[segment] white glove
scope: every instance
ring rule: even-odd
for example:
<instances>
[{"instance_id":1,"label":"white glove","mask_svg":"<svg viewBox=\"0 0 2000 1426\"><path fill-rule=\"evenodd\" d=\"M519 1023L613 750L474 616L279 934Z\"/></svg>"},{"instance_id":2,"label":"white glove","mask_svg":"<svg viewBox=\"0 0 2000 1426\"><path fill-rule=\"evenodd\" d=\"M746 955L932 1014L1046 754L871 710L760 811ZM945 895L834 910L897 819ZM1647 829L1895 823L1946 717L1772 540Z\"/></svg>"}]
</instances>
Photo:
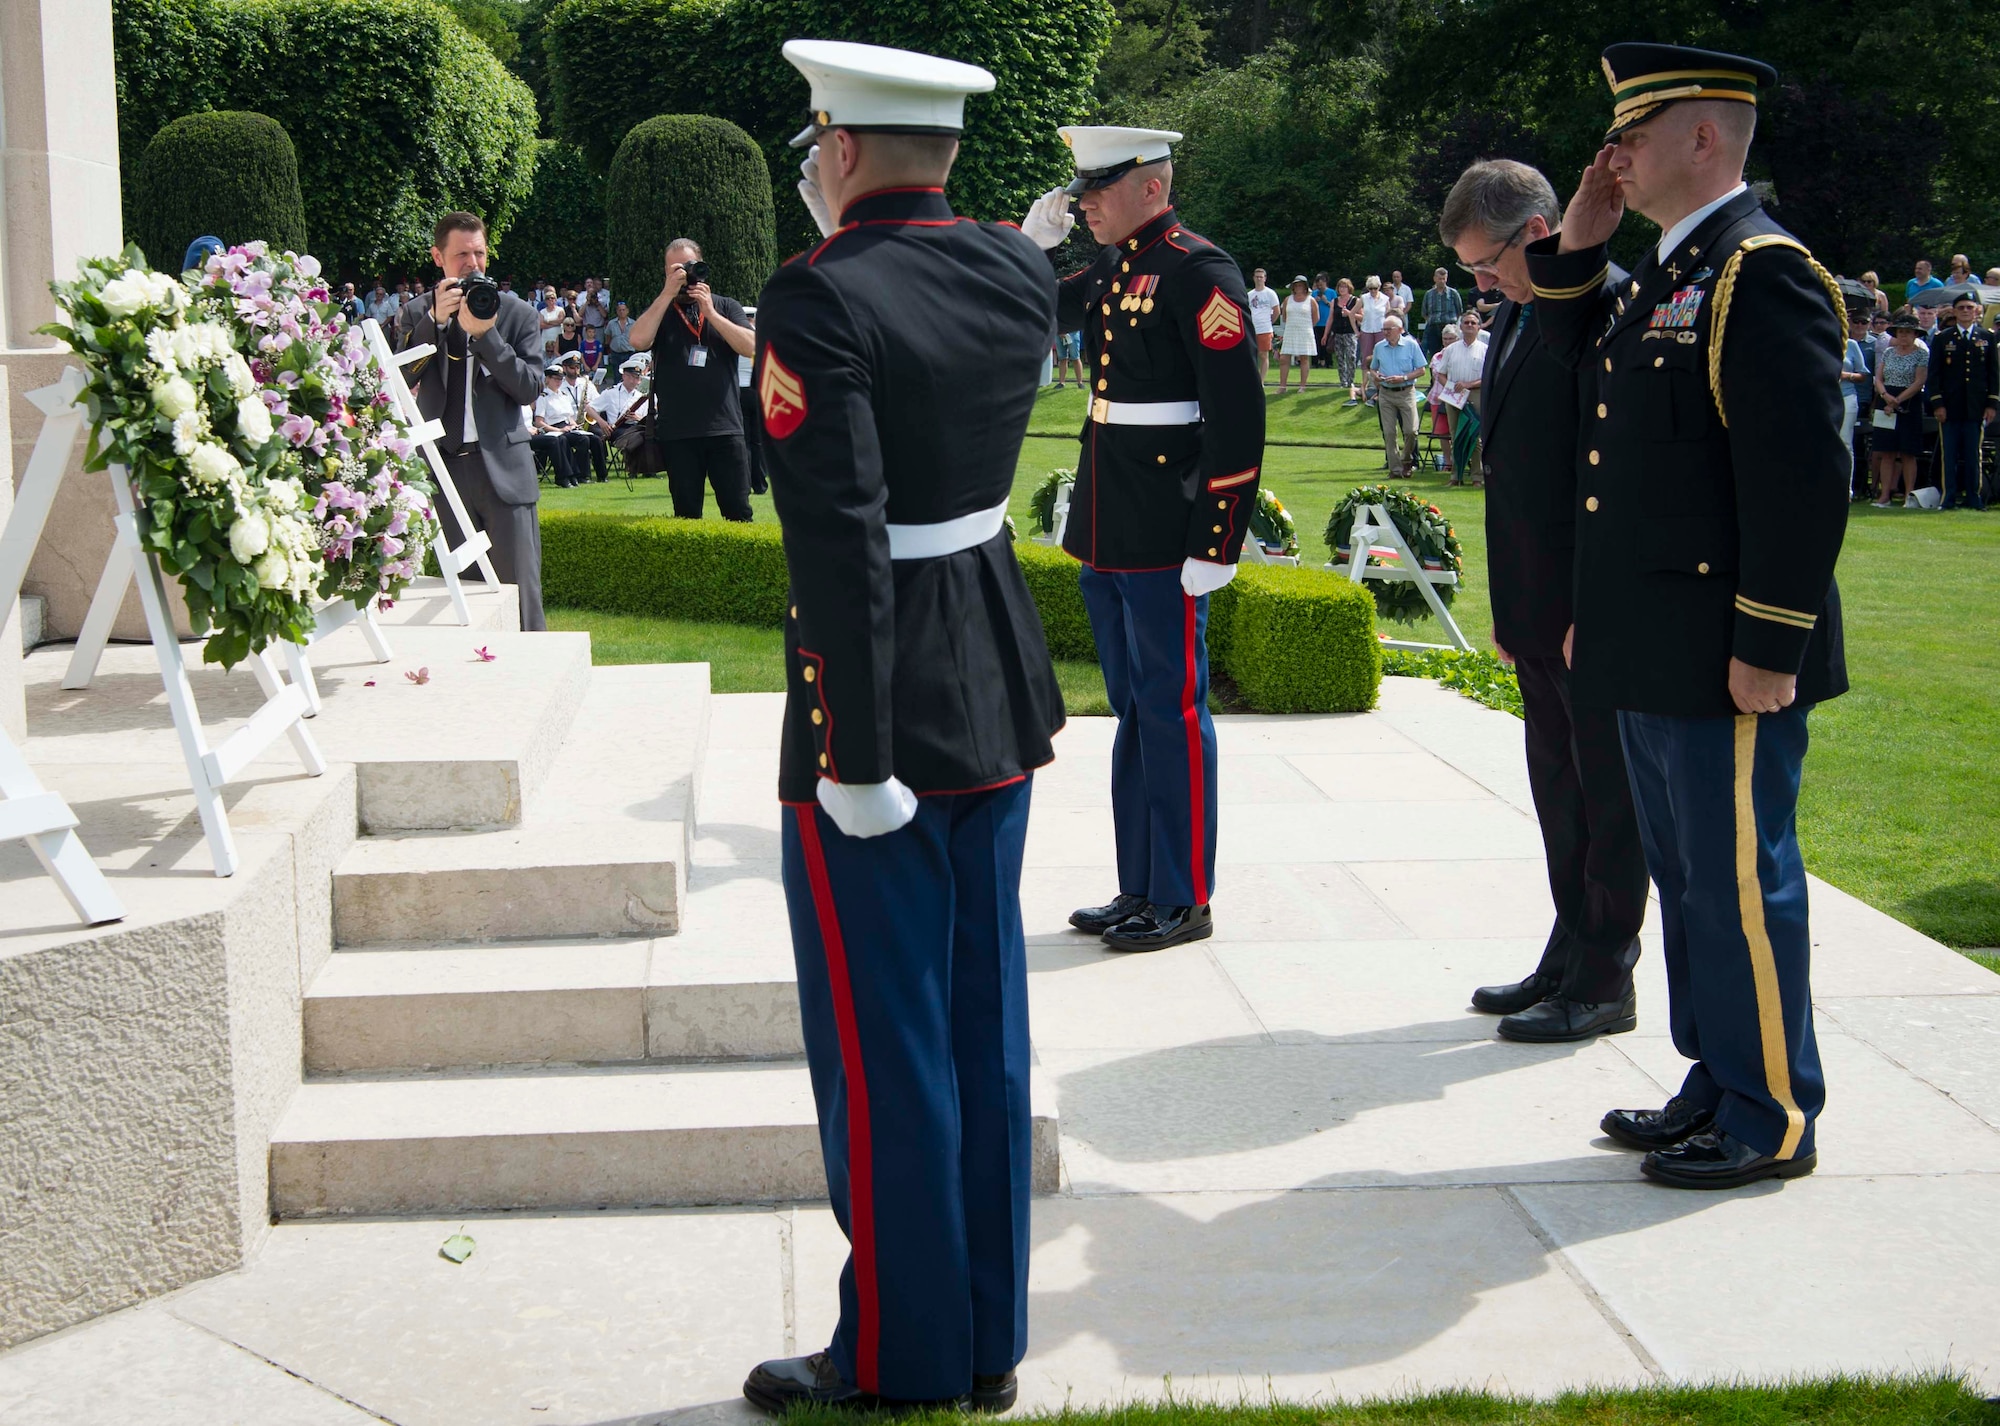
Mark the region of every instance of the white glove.
<instances>
[{"instance_id":1,"label":"white glove","mask_svg":"<svg viewBox=\"0 0 2000 1426\"><path fill-rule=\"evenodd\" d=\"M836 226L819 180L819 146L814 144L801 166L802 177L798 185L798 192L807 210L823 236L831 236Z\"/></svg>"},{"instance_id":2,"label":"white glove","mask_svg":"<svg viewBox=\"0 0 2000 1426\"><path fill-rule=\"evenodd\" d=\"M1021 230L1043 250L1051 250L1063 242L1074 226L1075 216L1070 210L1070 201L1066 188L1059 187L1051 190L1035 202L1021 222Z\"/></svg>"},{"instance_id":3,"label":"white glove","mask_svg":"<svg viewBox=\"0 0 2000 1426\"><path fill-rule=\"evenodd\" d=\"M1238 567L1234 564L1224 565L1188 558L1184 562L1181 574L1181 584L1185 593L1192 597L1199 597L1221 588L1232 580Z\"/></svg>"},{"instance_id":4,"label":"white glove","mask_svg":"<svg viewBox=\"0 0 2000 1426\"><path fill-rule=\"evenodd\" d=\"M856 838L869 838L897 831L913 819L917 809L917 796L892 775L886 782L873 784L844 784L821 778L817 786L817 797L821 806L843 834Z\"/></svg>"}]
</instances>

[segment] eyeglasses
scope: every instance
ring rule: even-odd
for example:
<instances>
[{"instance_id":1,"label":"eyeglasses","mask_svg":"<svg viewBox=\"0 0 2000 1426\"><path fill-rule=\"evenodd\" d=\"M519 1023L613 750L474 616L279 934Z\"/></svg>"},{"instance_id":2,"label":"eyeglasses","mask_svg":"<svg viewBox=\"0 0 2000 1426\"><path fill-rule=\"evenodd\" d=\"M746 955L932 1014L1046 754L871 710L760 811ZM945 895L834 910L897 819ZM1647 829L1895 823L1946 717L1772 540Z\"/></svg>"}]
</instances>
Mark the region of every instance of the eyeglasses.
<instances>
[{"instance_id":1,"label":"eyeglasses","mask_svg":"<svg viewBox=\"0 0 2000 1426\"><path fill-rule=\"evenodd\" d=\"M1524 219L1496 252L1488 259L1470 263L1458 262L1453 265L1475 277L1482 275L1498 276L1498 270L1495 265L1499 259L1515 246L1525 232L1525 228L1532 219L1532 214L1529 219Z\"/></svg>"}]
</instances>

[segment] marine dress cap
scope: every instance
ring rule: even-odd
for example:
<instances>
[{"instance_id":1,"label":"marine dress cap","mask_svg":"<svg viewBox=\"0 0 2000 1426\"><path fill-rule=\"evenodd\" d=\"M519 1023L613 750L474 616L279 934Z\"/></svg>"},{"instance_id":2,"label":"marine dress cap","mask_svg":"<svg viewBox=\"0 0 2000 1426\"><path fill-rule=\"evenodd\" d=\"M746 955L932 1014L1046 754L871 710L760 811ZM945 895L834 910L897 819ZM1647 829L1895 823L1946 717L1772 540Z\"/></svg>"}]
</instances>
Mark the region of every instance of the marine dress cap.
<instances>
[{"instance_id":1,"label":"marine dress cap","mask_svg":"<svg viewBox=\"0 0 2000 1426\"><path fill-rule=\"evenodd\" d=\"M966 95L992 91L995 76L981 67L906 50L842 41L796 39L785 42L782 55L808 79L811 92L812 122L789 142L793 148L814 143L821 132L834 127L876 132L955 135L962 131Z\"/></svg>"},{"instance_id":2,"label":"marine dress cap","mask_svg":"<svg viewBox=\"0 0 2000 1426\"><path fill-rule=\"evenodd\" d=\"M1644 122L1670 103L1690 99L1741 102L1757 106L1759 93L1775 86L1778 72L1766 63L1740 56L1674 45L1643 43L1618 43L1604 49L1601 62L1614 99L1613 123L1604 136L1607 143L1629 128Z\"/></svg>"},{"instance_id":3,"label":"marine dress cap","mask_svg":"<svg viewBox=\"0 0 2000 1426\"><path fill-rule=\"evenodd\" d=\"M1171 159L1171 145L1183 138L1179 132L1115 126L1067 126L1058 130L1065 143L1072 148L1077 177L1066 189L1072 198L1092 189L1110 185L1134 168Z\"/></svg>"}]
</instances>

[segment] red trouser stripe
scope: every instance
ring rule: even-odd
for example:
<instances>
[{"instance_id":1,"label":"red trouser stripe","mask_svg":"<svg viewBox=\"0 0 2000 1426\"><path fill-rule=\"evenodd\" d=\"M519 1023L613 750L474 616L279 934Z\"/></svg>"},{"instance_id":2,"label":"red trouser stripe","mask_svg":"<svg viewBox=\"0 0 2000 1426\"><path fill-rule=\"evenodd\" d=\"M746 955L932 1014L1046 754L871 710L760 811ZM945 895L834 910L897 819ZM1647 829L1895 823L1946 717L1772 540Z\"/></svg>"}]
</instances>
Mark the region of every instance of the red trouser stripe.
<instances>
[{"instance_id":1,"label":"red trouser stripe","mask_svg":"<svg viewBox=\"0 0 2000 1426\"><path fill-rule=\"evenodd\" d=\"M859 1316L856 1349L856 1386L864 1392L877 1393L880 1319L876 1261L869 1101L847 959L816 822L817 808L803 807L796 812L800 839L825 954L847 1089L848 1169L850 1192L850 1233Z\"/></svg>"},{"instance_id":2,"label":"red trouser stripe","mask_svg":"<svg viewBox=\"0 0 2000 1426\"><path fill-rule=\"evenodd\" d=\"M1191 873L1196 904L1206 904L1209 900L1205 866L1205 773L1200 724L1200 708L1197 701L1197 651L1198 624L1196 599L1184 593L1184 686L1182 700L1182 714L1188 745L1192 847Z\"/></svg>"}]
</instances>

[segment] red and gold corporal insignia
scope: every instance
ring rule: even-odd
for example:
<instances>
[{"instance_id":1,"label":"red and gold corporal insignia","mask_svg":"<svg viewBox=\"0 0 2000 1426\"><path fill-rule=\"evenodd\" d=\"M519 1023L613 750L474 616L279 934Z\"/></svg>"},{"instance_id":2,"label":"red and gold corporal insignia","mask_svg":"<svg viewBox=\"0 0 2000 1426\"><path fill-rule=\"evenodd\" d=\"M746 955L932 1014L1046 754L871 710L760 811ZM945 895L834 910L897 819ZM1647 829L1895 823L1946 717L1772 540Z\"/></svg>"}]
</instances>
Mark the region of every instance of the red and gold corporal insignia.
<instances>
[{"instance_id":1,"label":"red and gold corporal insignia","mask_svg":"<svg viewBox=\"0 0 2000 1426\"><path fill-rule=\"evenodd\" d=\"M763 369L759 384L759 394L765 429L773 439L782 440L790 436L805 419L807 412L806 397L801 379L783 363L773 347L766 344Z\"/></svg>"},{"instance_id":2,"label":"red and gold corporal insignia","mask_svg":"<svg viewBox=\"0 0 2000 1426\"><path fill-rule=\"evenodd\" d=\"M1203 345L1215 350L1227 350L1244 340L1245 328L1241 308L1216 286L1200 311L1197 318L1199 338Z\"/></svg>"}]
</instances>

